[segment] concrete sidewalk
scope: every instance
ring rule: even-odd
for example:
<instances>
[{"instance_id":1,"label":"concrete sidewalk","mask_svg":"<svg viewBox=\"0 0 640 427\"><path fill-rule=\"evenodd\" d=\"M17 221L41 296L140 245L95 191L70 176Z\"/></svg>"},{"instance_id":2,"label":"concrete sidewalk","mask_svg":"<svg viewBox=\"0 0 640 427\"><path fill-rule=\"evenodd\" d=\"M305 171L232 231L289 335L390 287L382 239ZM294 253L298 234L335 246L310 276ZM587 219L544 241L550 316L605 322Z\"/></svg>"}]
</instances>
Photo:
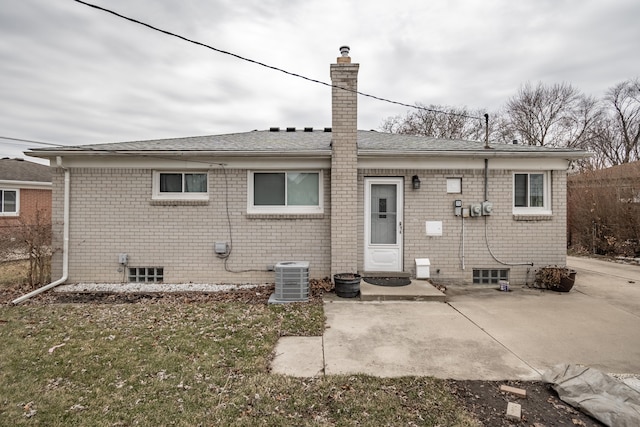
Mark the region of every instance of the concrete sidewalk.
<instances>
[{"instance_id":1,"label":"concrete sidewalk","mask_svg":"<svg viewBox=\"0 0 640 427\"><path fill-rule=\"evenodd\" d=\"M601 265L588 260L570 258L569 265L578 270L576 285L570 293L559 293L512 286L512 292L500 292L490 288L468 288L471 292L456 292L448 298L449 302L363 302L351 299L324 303L327 327L323 337L288 337L279 341L272 367L274 372L297 376L304 376L363 373L383 377L411 375L458 379L502 380L507 379L539 379L541 373L553 365L564 362L588 365L606 372L640 374L640 267L605 263Z\"/></svg>"}]
</instances>

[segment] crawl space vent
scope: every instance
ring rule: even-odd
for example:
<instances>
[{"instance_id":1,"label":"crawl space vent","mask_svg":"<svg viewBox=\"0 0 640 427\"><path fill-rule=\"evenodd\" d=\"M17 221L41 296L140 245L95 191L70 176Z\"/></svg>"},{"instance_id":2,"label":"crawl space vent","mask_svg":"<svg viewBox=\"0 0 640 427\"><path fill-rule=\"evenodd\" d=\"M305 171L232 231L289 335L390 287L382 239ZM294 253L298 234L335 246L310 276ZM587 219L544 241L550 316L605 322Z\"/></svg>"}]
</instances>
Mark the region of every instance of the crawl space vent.
<instances>
[{"instance_id":1,"label":"crawl space vent","mask_svg":"<svg viewBox=\"0 0 640 427\"><path fill-rule=\"evenodd\" d=\"M277 263L274 268L275 274L275 293L270 296L269 303L278 303L299 302L308 301L309 297L309 262L303 261L289 261Z\"/></svg>"}]
</instances>

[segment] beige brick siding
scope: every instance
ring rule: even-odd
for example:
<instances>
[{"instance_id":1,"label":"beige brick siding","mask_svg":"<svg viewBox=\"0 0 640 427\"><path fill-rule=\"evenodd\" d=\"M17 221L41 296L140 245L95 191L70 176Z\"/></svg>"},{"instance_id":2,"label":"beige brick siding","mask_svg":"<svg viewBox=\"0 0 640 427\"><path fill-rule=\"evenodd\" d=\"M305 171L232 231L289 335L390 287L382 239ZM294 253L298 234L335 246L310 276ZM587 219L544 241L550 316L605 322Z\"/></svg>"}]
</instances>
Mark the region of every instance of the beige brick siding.
<instances>
[{"instance_id":1,"label":"beige brick siding","mask_svg":"<svg viewBox=\"0 0 640 427\"><path fill-rule=\"evenodd\" d=\"M358 218L353 214L358 193L357 172L357 97L357 82L358 64L340 63L331 65L332 95L332 138L331 201L332 208L331 225L331 274L357 271L358 249ZM339 89L334 86L350 89L350 91Z\"/></svg>"},{"instance_id":2,"label":"beige brick siding","mask_svg":"<svg viewBox=\"0 0 640 427\"><path fill-rule=\"evenodd\" d=\"M358 172L356 204L353 200L340 201L346 206L341 220L357 235L353 246L337 246L334 252L356 257L357 266L331 264L331 213L329 171L324 171L325 213L318 215L246 215L247 170L226 170L229 193L229 207L233 236L233 252L227 264L230 270L264 270L267 265L286 260L309 260L312 278L326 277L333 271L362 271L364 240L364 176L404 176L404 270L415 274L414 258L430 257L432 278L445 282L471 282L473 268L509 268L512 283L532 282L534 268L549 264L564 264L566 260L566 200L565 196L566 172L557 170L552 173L552 217L515 217L512 213L512 171L489 171L488 199L495 205L491 217L465 218L465 270L462 269L462 219L453 215L453 200L461 198L465 207L484 199L484 170L362 170ZM264 271L226 272L222 261L213 253L213 242L230 240L225 201L225 182L222 169L209 170L210 201L203 205L165 205L151 203L152 171L143 169L71 169L70 274L69 282L119 282L124 279L117 258L119 253L129 253L130 266L164 266L166 282L256 283L273 281L273 273ZM60 277L62 266L63 171L58 169L54 175L53 210L54 248L58 249L54 256L52 278ZM426 220L443 221L443 237L429 237L424 234ZM446 177L462 177L462 194L446 194ZM496 258L507 263L534 262L534 266L504 266L492 258L485 240L485 220L489 244ZM423 184L419 190L411 189L411 176L418 174Z\"/></svg>"},{"instance_id":3,"label":"beige brick siding","mask_svg":"<svg viewBox=\"0 0 640 427\"><path fill-rule=\"evenodd\" d=\"M143 169L71 169L71 197L69 282L121 282L125 276L119 269L118 253L128 253L131 267L164 267L165 282L178 283L246 283L273 282L274 273L265 271L267 265L289 260L310 261L310 277L315 278L327 277L330 269L329 172L324 170L325 213L320 215L281 216L275 215L247 215L247 170L226 169L228 189L221 169L209 170L209 185L210 199L208 204L152 203L152 171ZM59 168L54 175L54 247L60 249L62 245L63 215L63 172ZM224 195L227 189L234 250L226 263L229 270L258 270L235 273L225 271L224 262L215 256L213 245L216 241L231 242ZM54 256L52 278L60 277L62 269L62 255L59 249Z\"/></svg>"},{"instance_id":4,"label":"beige brick siding","mask_svg":"<svg viewBox=\"0 0 640 427\"><path fill-rule=\"evenodd\" d=\"M446 282L471 283L473 269L510 269L509 279L514 283L531 282L536 268L550 264L566 264L566 198L565 194L566 176L565 171L552 171L552 217L515 217L512 212L513 171L489 171L488 198L495 208L491 216L464 219L464 271L462 267L462 219L454 215L454 200L461 199L465 208L484 199L484 170L363 170L359 172L358 217L359 242L358 265L361 271L364 265L363 248L364 242L363 177L378 176L404 176L404 270L415 275L415 258L429 258L431 263L431 275L434 280ZM446 177L462 177L462 194L446 194ZM443 221L443 237L426 236L425 221ZM533 262L534 266L503 265L491 256L485 237L485 225L489 245L496 258L504 263L522 263ZM412 190L411 177L417 174L422 182L420 190Z\"/></svg>"}]
</instances>

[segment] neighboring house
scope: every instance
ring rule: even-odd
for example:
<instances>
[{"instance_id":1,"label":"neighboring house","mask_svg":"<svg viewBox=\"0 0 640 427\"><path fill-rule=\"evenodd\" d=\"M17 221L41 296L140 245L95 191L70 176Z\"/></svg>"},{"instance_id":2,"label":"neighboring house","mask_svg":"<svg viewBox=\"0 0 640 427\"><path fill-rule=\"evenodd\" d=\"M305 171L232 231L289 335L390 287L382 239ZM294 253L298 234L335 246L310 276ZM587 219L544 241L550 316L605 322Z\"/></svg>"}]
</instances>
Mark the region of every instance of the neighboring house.
<instances>
[{"instance_id":1,"label":"neighboring house","mask_svg":"<svg viewBox=\"0 0 640 427\"><path fill-rule=\"evenodd\" d=\"M41 219L47 223L51 222L52 188L52 172L49 166L18 159L2 158L0 162L0 233L5 237L16 232L17 227L23 224L32 224L36 219L36 212L40 211Z\"/></svg>"},{"instance_id":2,"label":"neighboring house","mask_svg":"<svg viewBox=\"0 0 640 427\"><path fill-rule=\"evenodd\" d=\"M568 179L568 229L570 246L577 250L587 250L596 254L636 256L640 255L640 160L603 169L570 175Z\"/></svg>"},{"instance_id":3,"label":"neighboring house","mask_svg":"<svg viewBox=\"0 0 640 427\"><path fill-rule=\"evenodd\" d=\"M344 272L416 272L415 259L429 258L433 280L466 283L494 283L503 278L519 284L532 279L535 267L566 262L566 171L571 160L584 157L587 153L570 149L498 144L410 136L357 130L357 65L344 56L330 67L332 82L332 128L322 129L274 129L234 134L69 147L33 149L27 154L50 159L54 169L54 246L63 247L64 187L69 186L68 282L150 281L212 283L273 282L273 264L293 260L310 262L310 277L321 278ZM59 278L63 269L63 251L55 251L51 276Z\"/></svg>"}]
</instances>

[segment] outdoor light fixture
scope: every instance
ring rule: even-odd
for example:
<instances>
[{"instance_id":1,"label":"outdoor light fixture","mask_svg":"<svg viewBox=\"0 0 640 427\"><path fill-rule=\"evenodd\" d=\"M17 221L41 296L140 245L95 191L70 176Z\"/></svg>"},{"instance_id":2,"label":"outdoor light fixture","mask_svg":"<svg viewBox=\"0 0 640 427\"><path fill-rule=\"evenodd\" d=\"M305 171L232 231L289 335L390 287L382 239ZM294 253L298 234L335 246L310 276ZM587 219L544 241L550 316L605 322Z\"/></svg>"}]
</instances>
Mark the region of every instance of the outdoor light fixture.
<instances>
[{"instance_id":1,"label":"outdoor light fixture","mask_svg":"<svg viewBox=\"0 0 640 427\"><path fill-rule=\"evenodd\" d=\"M421 182L418 176L416 175L415 174L412 178L412 186L414 190L420 189Z\"/></svg>"}]
</instances>

